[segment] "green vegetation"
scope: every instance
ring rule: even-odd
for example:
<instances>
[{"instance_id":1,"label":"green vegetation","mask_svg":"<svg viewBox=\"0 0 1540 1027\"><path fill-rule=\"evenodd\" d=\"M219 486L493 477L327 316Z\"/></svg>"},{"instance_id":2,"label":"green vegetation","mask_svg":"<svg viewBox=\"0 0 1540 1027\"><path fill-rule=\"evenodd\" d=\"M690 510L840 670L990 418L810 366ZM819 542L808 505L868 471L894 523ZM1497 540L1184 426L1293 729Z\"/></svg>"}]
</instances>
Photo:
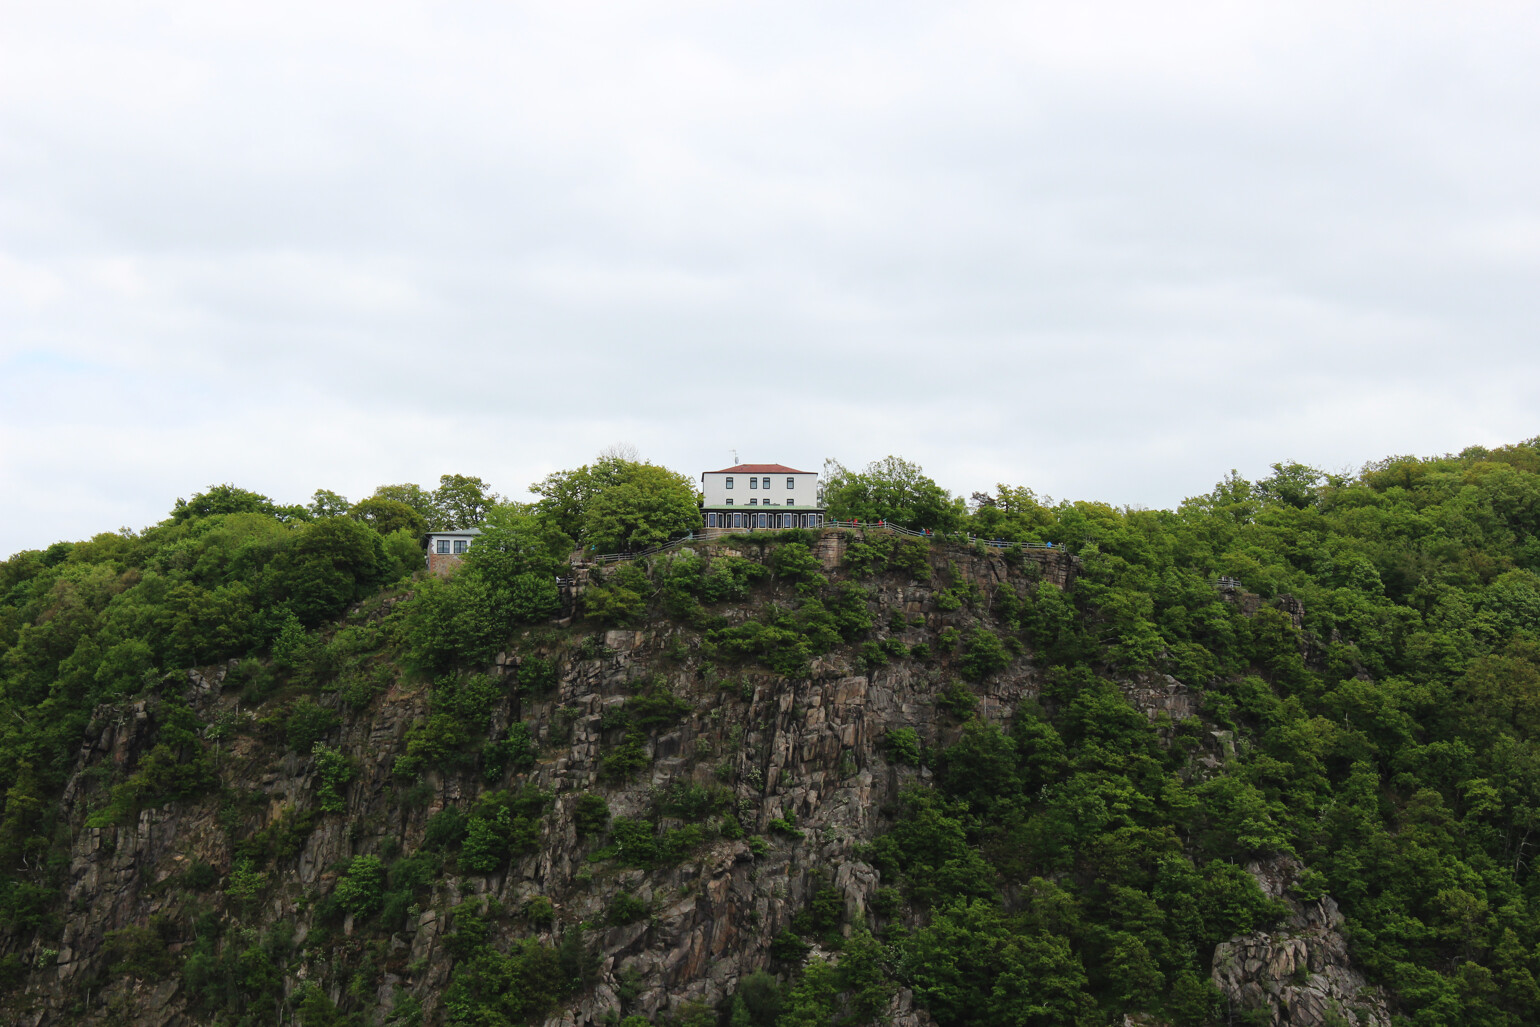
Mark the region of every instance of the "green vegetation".
<instances>
[{"instance_id":1,"label":"green vegetation","mask_svg":"<svg viewBox=\"0 0 1540 1027\"><path fill-rule=\"evenodd\" d=\"M944 1027L965 1024L1093 1025L1140 1013L1180 1027L1245 1021L1209 983L1214 946L1237 934L1279 928L1288 906L1263 894L1247 865L1296 866L1288 898L1339 902L1354 964L1386 990L1399 1024L1522 1025L1540 1002L1540 879L1532 868L1540 804L1540 441L1431 459L1391 458L1344 477L1283 463L1259 483L1232 476L1171 512L1052 502L1010 485L962 504L901 459L829 475L831 513L933 529L933 539L851 534L840 568L822 566L813 534L791 531L689 546L610 568L565 612L555 583L573 546L640 550L697 524L691 481L618 456L547 478L530 508L499 502L479 479L447 474L435 490L389 485L356 505L325 489L292 507L226 484L179 502L161 525L15 555L0 568L0 1003L82 943L64 929L91 901L66 901L83 850L108 861L178 822L202 826L142 868L140 919L105 930L82 993L171 980L199 1023L372 1023L393 980L393 1022L526 1023L545 1017L595 984L599 941L620 925L650 932L724 867L802 899L761 928L774 961L714 1009L680 1006L673 1024L850 1025L872 1022L902 987ZM825 801L857 779L898 786L855 854L882 872L866 902L802 868L846 829L801 801L815 787ZM824 748L816 786L795 779L777 742L833 718L827 683L846 689L908 688L917 717ZM421 573L424 526L482 525L462 568L443 579ZM408 959L420 923L453 959L434 969L442 1003L420 1005L426 969ZM614 968L615 1022L641 1024L637 1003L653 986L632 965ZM1053 545L1054 551L958 546L948 533ZM571 843L581 843L555 871L542 846ZM1146 709L1150 695L1172 695L1170 712Z\"/></svg>"}]
</instances>

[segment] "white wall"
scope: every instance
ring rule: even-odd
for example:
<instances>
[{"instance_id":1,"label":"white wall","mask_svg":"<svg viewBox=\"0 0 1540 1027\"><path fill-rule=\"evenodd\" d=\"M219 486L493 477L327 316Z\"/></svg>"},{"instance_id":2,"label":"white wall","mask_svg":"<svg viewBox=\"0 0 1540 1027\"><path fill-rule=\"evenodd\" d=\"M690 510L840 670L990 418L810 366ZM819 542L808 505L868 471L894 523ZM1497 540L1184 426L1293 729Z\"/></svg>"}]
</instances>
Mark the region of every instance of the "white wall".
<instances>
[{"instance_id":1,"label":"white wall","mask_svg":"<svg viewBox=\"0 0 1540 1027\"><path fill-rule=\"evenodd\" d=\"M704 505L708 508L725 506L728 499L732 499L734 508L749 507L749 499L757 499L760 506L767 504L777 507L793 506L813 509L817 504L817 473L754 475L739 473L706 472L703 476ZM757 479L761 485L768 476L770 488L750 488L750 478ZM788 478L796 481L793 488L787 489ZM727 479L733 479L733 488L727 488Z\"/></svg>"}]
</instances>

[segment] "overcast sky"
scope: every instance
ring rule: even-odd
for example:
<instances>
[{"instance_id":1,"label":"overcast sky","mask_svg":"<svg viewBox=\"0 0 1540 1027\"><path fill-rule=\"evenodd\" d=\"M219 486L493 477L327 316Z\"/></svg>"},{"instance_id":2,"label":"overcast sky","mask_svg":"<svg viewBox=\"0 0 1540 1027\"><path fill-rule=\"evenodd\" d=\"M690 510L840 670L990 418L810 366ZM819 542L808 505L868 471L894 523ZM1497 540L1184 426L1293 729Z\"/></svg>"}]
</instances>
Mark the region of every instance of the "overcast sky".
<instances>
[{"instance_id":1,"label":"overcast sky","mask_svg":"<svg viewBox=\"0 0 1540 1027\"><path fill-rule=\"evenodd\" d=\"M357 500L378 485L476 473L507 496L618 441L690 475L744 460L818 470L827 456L855 466L894 452L962 495L1006 481L1049 496L1165 508L1207 490L1232 467L1254 479L1285 458L1337 471L1394 453L1430 454L1540 435L1540 61L1540 7L1532 3L573 3L2 3L0 51L0 554L160 520L178 498L225 480L294 503L324 486Z\"/></svg>"}]
</instances>

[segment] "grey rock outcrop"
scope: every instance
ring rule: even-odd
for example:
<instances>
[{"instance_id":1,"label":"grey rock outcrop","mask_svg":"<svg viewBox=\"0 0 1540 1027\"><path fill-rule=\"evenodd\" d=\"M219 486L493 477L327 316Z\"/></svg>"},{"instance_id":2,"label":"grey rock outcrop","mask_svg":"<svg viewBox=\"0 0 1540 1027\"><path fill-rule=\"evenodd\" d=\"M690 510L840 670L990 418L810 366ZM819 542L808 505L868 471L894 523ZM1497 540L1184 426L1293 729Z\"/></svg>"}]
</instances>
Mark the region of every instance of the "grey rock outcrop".
<instances>
[{"instance_id":1,"label":"grey rock outcrop","mask_svg":"<svg viewBox=\"0 0 1540 1027\"><path fill-rule=\"evenodd\" d=\"M1287 904L1291 912L1283 929L1237 936L1215 947L1212 969L1213 984L1238 1008L1266 1010L1274 1027L1318 1027L1346 1023L1361 1027L1389 1027L1391 1019L1382 991L1371 986L1351 965L1343 917L1330 895L1303 903L1287 894L1303 867L1290 857L1281 857L1247 865L1264 893Z\"/></svg>"}]
</instances>

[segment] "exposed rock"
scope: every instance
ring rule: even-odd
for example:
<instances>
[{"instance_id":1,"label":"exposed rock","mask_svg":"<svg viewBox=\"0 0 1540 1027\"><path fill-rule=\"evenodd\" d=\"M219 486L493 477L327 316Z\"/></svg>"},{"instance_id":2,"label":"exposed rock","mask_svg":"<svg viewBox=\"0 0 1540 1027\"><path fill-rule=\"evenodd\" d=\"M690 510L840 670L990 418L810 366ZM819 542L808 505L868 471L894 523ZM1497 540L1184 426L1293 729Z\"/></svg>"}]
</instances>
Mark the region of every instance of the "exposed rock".
<instances>
[{"instance_id":1,"label":"exposed rock","mask_svg":"<svg viewBox=\"0 0 1540 1027\"><path fill-rule=\"evenodd\" d=\"M12 1008L20 1023L122 1023L142 1027L194 1023L197 1017L176 971L159 980L112 979L104 946L108 932L147 925L162 914L187 933L169 940L167 951L179 956L196 941L176 877L203 863L226 882L197 896L198 909L229 913L235 839L249 837L301 809L316 815L288 854L264 864L258 902L239 917L253 931L292 927L295 945L283 970L283 1000L316 982L335 1000L358 994L326 951L302 947L321 928L316 911L353 857L419 850L429 817L448 806L469 806L488 788L533 784L552 793L538 851L493 874L445 874L393 936L368 940L369 927L348 919L331 927L340 946L375 945L381 961L367 991L375 1023L410 997L428 1024L438 1022L455 963L448 944L462 901L514 912L536 895L552 902L557 923L538 937L551 944L580 922L603 923L614 895L624 890L648 903L649 918L590 932L599 960L598 982L548 1022L570 1027L604 1023L620 1008L622 974L634 970L642 987L627 1009L650 1017L689 1001L718 1003L746 976L769 965L770 944L821 887L839 889L850 921L861 922L881 881L878 871L856 854L883 829L882 810L926 771L887 763L879 745L890 728L913 727L928 745L948 744L962 728L936 712L933 699L949 674L941 665L902 661L866 669L843 649L813 661L803 678L783 678L755 666L732 667L727 681L702 666L699 634L660 624L645 630L611 630L588 640L527 641L498 655L487 670L503 678L535 651L556 668L556 687L538 696L510 687L489 715L489 734L524 721L540 744L540 761L527 772L488 784L477 769L430 769L405 803L391 772L413 722L429 713L428 689L404 677L392 681L366 711L354 712L333 691L317 697L342 718L328 741L353 759L357 772L344 789L345 812L320 813L314 800L320 783L313 757L262 741L225 665L188 674L186 697L204 721L239 725L216 744L222 795L147 809L131 824L85 828L117 772L131 768L155 742L155 700L102 706L85 734L61 812L73 830L66 923L57 950L27 950L26 1010ZM915 645L944 627L968 628L987 610L938 610L939 579L976 583L985 606L1001 588L1072 583L1077 562L1062 550L1003 551L982 548L936 550L930 580L883 578L868 584L875 635ZM614 816L648 816L659 793L678 782L726 787L746 840L715 837L679 865L646 873L590 858L598 843L580 837L573 817L578 796L601 791ZM602 759L621 739L612 715L644 676L659 680L689 705L679 722L647 736L650 766L627 782L601 777ZM1000 720L1038 689L1037 668L1024 655L977 689L980 716ZM1179 682L1152 679L1139 687L1174 718L1189 700ZM932 1027L933 1020L902 990L887 1011L895 1027ZM838 565L851 533L828 532L818 554L826 565ZM746 603L714 609L733 624L759 612ZM18 941L0 926L0 956ZM587 568L577 567L573 590L587 580Z\"/></svg>"},{"instance_id":2,"label":"exposed rock","mask_svg":"<svg viewBox=\"0 0 1540 1027\"><path fill-rule=\"evenodd\" d=\"M1237 936L1217 946L1213 957L1212 982L1229 1000L1242 1009L1265 1009L1275 1027L1326 1027L1344 1022L1362 1027L1390 1027L1390 1016L1383 993L1351 968L1343 918L1330 895L1306 903L1295 899L1288 892L1303 868L1291 857L1279 857L1246 866L1266 894L1285 903L1292 912L1282 930Z\"/></svg>"}]
</instances>

